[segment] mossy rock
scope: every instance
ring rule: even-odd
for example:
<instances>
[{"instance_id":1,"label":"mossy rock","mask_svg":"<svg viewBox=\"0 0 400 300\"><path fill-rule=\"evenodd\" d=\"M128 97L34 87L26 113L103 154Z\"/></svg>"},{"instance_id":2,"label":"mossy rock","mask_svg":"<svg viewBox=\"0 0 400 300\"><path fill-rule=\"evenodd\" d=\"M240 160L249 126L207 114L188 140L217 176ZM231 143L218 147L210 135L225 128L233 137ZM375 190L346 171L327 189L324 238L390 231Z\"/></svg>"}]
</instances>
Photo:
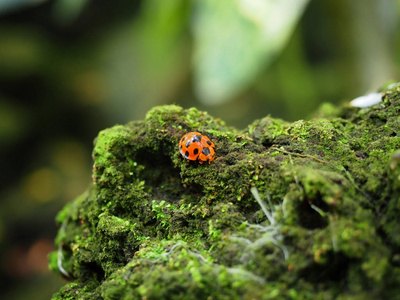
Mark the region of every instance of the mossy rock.
<instances>
[{"instance_id":1,"label":"mossy rock","mask_svg":"<svg viewBox=\"0 0 400 300\"><path fill-rule=\"evenodd\" d=\"M224 122L194 108L186 110L175 105L155 107L147 115L144 121L137 121L104 130L98 135L93 152L93 184L86 192L64 208L56 218L61 227L55 242L59 250L50 255L50 267L69 281L52 299L399 299L400 275L400 133L400 98L397 88L383 92L383 102L371 107L360 109L346 105L329 111L324 105L313 120L290 123L269 117L258 120L242 131L227 127ZM218 158L209 164L184 160L177 147L182 135L191 131L199 131L212 138Z\"/></svg>"}]
</instances>

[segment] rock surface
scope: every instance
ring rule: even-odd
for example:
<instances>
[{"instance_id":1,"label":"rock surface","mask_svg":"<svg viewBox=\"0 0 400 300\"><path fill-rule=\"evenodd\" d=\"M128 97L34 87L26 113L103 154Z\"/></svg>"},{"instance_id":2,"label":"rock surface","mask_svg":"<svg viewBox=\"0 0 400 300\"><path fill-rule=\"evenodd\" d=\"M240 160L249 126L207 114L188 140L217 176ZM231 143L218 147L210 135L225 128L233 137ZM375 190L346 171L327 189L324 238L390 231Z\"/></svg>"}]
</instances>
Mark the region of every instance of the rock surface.
<instances>
[{"instance_id":1,"label":"rock surface","mask_svg":"<svg viewBox=\"0 0 400 300\"><path fill-rule=\"evenodd\" d=\"M143 120L115 126L98 133L93 152L93 185L82 195L66 206L56 217L60 228L55 242L59 250L50 255L50 268L70 280L52 299L394 299L399 298L400 271L400 91L397 87L383 92L383 101L375 106L360 109L347 105L337 108L324 104L312 120L289 123L269 116L258 120L241 131L226 126L224 122L194 108L186 110L174 105L153 108ZM199 131L211 138L216 146L217 159L209 164L185 161L177 148L182 135L191 131Z\"/></svg>"}]
</instances>

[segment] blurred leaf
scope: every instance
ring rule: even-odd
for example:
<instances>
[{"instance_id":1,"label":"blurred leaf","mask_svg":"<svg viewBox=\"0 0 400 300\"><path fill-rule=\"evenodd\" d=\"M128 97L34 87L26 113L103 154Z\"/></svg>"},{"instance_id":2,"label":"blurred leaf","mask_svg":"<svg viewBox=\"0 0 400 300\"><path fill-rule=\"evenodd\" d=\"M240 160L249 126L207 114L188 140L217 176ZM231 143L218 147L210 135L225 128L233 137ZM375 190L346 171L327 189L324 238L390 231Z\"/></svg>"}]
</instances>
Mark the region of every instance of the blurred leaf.
<instances>
[{"instance_id":1,"label":"blurred leaf","mask_svg":"<svg viewBox=\"0 0 400 300\"><path fill-rule=\"evenodd\" d=\"M106 43L104 50L104 60L107 65L105 70L108 81L108 97L112 100L107 103L109 112L117 114L117 118L128 120L138 118L142 118L151 107L168 101L175 96L189 72L189 36L187 30L190 4L185 0L147 0L142 3L141 12L137 18L114 31Z\"/></svg>"},{"instance_id":2,"label":"blurred leaf","mask_svg":"<svg viewBox=\"0 0 400 300\"><path fill-rule=\"evenodd\" d=\"M0 94L0 146L3 147L12 143L18 140L25 135L28 123L28 118L26 112L19 106L6 102L12 99L4 99Z\"/></svg>"},{"instance_id":3,"label":"blurred leaf","mask_svg":"<svg viewBox=\"0 0 400 300\"><path fill-rule=\"evenodd\" d=\"M218 1L208 0L196 0L195 4L193 30L195 41L194 63L195 71L195 87L200 100L207 104L217 104L225 102L248 86L254 78L274 57L282 48L293 30L306 5L309 0L299 0L295 1L289 0L222 0Z\"/></svg>"},{"instance_id":4,"label":"blurred leaf","mask_svg":"<svg viewBox=\"0 0 400 300\"><path fill-rule=\"evenodd\" d=\"M59 0L55 2L54 11L54 17L57 22L62 24L67 25L73 22L79 15L85 6L87 3L88 5L89 0Z\"/></svg>"},{"instance_id":5,"label":"blurred leaf","mask_svg":"<svg viewBox=\"0 0 400 300\"><path fill-rule=\"evenodd\" d=\"M0 0L0 14L8 13L8 12L19 9L29 6L39 5L40 4L47 1L48 0Z\"/></svg>"},{"instance_id":6,"label":"blurred leaf","mask_svg":"<svg viewBox=\"0 0 400 300\"><path fill-rule=\"evenodd\" d=\"M21 26L11 26L3 25L0 29L0 77L9 78L15 78L22 77L37 71L48 59L48 46L47 42L40 34L40 33L33 28L26 29Z\"/></svg>"},{"instance_id":7,"label":"blurred leaf","mask_svg":"<svg viewBox=\"0 0 400 300\"><path fill-rule=\"evenodd\" d=\"M62 178L56 170L49 168L41 168L28 175L23 184L22 185L22 189L24 194L27 198L37 202L47 202L55 199L55 198L60 196L62 184Z\"/></svg>"}]
</instances>

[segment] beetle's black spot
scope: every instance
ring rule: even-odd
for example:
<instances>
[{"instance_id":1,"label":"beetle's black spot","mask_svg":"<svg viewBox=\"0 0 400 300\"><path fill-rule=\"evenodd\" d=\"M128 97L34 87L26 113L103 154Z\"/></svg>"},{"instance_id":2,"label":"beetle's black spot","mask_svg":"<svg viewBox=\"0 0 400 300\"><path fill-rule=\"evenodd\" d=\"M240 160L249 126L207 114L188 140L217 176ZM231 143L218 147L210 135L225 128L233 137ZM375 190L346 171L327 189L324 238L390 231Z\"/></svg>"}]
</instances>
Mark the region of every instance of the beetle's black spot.
<instances>
[{"instance_id":1,"label":"beetle's black spot","mask_svg":"<svg viewBox=\"0 0 400 300\"><path fill-rule=\"evenodd\" d=\"M211 144L211 141L207 140L207 144L211 146L212 142Z\"/></svg>"},{"instance_id":2,"label":"beetle's black spot","mask_svg":"<svg viewBox=\"0 0 400 300\"><path fill-rule=\"evenodd\" d=\"M202 137L201 135L195 135L193 138L193 142L200 142Z\"/></svg>"},{"instance_id":3,"label":"beetle's black spot","mask_svg":"<svg viewBox=\"0 0 400 300\"><path fill-rule=\"evenodd\" d=\"M190 145L192 143L190 142L192 141L188 141L186 144L187 149Z\"/></svg>"},{"instance_id":4,"label":"beetle's black spot","mask_svg":"<svg viewBox=\"0 0 400 300\"><path fill-rule=\"evenodd\" d=\"M184 142L186 140L186 136L182 138L182 142Z\"/></svg>"},{"instance_id":5,"label":"beetle's black spot","mask_svg":"<svg viewBox=\"0 0 400 300\"><path fill-rule=\"evenodd\" d=\"M195 148L193 152L196 156L197 155L199 151L198 152L198 148Z\"/></svg>"},{"instance_id":6,"label":"beetle's black spot","mask_svg":"<svg viewBox=\"0 0 400 300\"><path fill-rule=\"evenodd\" d=\"M185 158L188 158L189 154L189 152L187 150L185 153Z\"/></svg>"},{"instance_id":7,"label":"beetle's black spot","mask_svg":"<svg viewBox=\"0 0 400 300\"><path fill-rule=\"evenodd\" d=\"M209 148L205 147L204 149L203 147L202 153L207 156L208 154L209 156L210 152Z\"/></svg>"}]
</instances>

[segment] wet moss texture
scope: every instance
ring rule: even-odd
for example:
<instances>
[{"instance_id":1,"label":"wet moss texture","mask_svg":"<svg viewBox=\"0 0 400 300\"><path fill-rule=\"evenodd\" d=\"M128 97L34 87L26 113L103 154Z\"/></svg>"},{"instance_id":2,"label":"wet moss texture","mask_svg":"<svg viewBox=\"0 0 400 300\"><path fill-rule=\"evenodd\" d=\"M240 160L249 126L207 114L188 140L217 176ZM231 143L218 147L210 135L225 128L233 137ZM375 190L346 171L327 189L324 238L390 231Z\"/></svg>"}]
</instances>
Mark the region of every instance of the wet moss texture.
<instances>
[{"instance_id":1,"label":"wet moss texture","mask_svg":"<svg viewBox=\"0 0 400 300\"><path fill-rule=\"evenodd\" d=\"M312 120L289 123L269 116L256 121L241 131L226 126L224 122L194 108L186 109L172 105L152 108L144 120L115 126L98 133L93 152L93 185L82 195L66 206L56 218L60 228L55 242L59 250L50 254L50 268L69 280L52 299L395 299L399 299L400 269L400 89L394 88L383 93L383 102L371 107L360 109L346 105L334 108L324 104ZM209 164L185 161L177 149L180 138L189 131L199 131L211 138L216 146L217 159Z\"/></svg>"}]
</instances>

